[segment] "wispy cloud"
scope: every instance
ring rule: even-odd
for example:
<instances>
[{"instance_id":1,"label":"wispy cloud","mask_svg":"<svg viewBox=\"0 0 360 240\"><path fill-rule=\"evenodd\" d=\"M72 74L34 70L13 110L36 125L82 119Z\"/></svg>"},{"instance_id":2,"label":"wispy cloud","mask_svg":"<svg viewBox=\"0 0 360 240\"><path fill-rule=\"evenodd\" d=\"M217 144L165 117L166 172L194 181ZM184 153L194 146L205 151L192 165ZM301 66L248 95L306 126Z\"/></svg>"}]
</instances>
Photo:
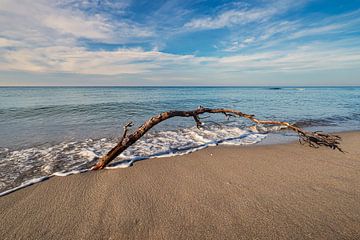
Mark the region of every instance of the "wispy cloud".
<instances>
[{"instance_id":1,"label":"wispy cloud","mask_svg":"<svg viewBox=\"0 0 360 240\"><path fill-rule=\"evenodd\" d=\"M155 51L144 51L138 48L134 49L119 49L115 51L90 51L82 47L45 47L33 49L24 49L16 51L8 51L3 55L5 62L0 66L0 70L40 72L43 73L60 72L67 73L93 74L106 75L133 74L145 72L160 68L167 64L181 64L182 61L194 57L189 55L176 55L163 53Z\"/></svg>"},{"instance_id":2,"label":"wispy cloud","mask_svg":"<svg viewBox=\"0 0 360 240\"><path fill-rule=\"evenodd\" d=\"M241 75L270 73L275 76L279 73L303 73L320 71L351 70L360 69L360 51L359 38L360 11L356 10L339 14L322 16L315 21L311 15L293 17L289 14L307 2L303 0L294 5L292 0L275 1L262 1L257 5L238 3L224 4L203 12L195 8L203 5L205 1L195 1L189 2L174 0L153 6L154 11L148 11L148 2L139 7L144 9L141 17L134 17L133 6L137 1L92 1L58 0L54 1L4 0L0 2L0 73L11 72L19 72L49 74L65 74L92 75L118 78L124 76L154 81L174 77L179 81L195 81L209 77L221 79L237 79ZM206 55L196 50L206 47ZM208 46L202 46L214 37L214 41ZM182 51L186 46L196 51ZM166 49L167 44L176 47ZM95 48L91 44L101 46Z\"/></svg>"},{"instance_id":3,"label":"wispy cloud","mask_svg":"<svg viewBox=\"0 0 360 240\"><path fill-rule=\"evenodd\" d=\"M225 27L229 27L234 25L243 24L256 21L261 21L270 17L278 11L274 8L269 9L265 9L245 10L231 10L224 12L217 16L213 17L207 17L193 20L183 25L187 28L194 29L216 29Z\"/></svg>"},{"instance_id":4,"label":"wispy cloud","mask_svg":"<svg viewBox=\"0 0 360 240\"><path fill-rule=\"evenodd\" d=\"M270 51L247 55L237 55L229 57L224 57L219 59L219 63L225 68L236 69L240 71L250 71L293 72L299 72L315 70L346 69L360 66L360 48L350 49L332 45L315 44L311 46L304 45L291 50L281 51Z\"/></svg>"},{"instance_id":5,"label":"wispy cloud","mask_svg":"<svg viewBox=\"0 0 360 240\"><path fill-rule=\"evenodd\" d=\"M348 36L352 34L360 33L357 26L360 24L360 11L357 10L352 12L333 16L325 17L316 21L311 18L306 18L289 21L282 19L273 20L271 21L258 24L255 28L252 25L231 33L229 37L225 38L217 47L224 52L232 52L236 53L245 49L252 49L252 51L262 51L262 49L275 48L279 49L292 48L301 42L301 44L321 41L328 42L336 42L348 38L353 38L357 36Z\"/></svg>"},{"instance_id":6,"label":"wispy cloud","mask_svg":"<svg viewBox=\"0 0 360 240\"><path fill-rule=\"evenodd\" d=\"M256 22L259 24L287 11L291 7L295 8L302 4L305 1L299 1L295 4L293 1L281 0L275 3L272 1L267 1L269 3L258 6L249 6L249 4L239 4L235 5L233 4L231 9L227 9L221 10L214 16L207 16L193 19L185 24L184 27L190 29L197 30L201 30L216 29L228 27L229 28L237 26L251 23Z\"/></svg>"},{"instance_id":7,"label":"wispy cloud","mask_svg":"<svg viewBox=\"0 0 360 240\"><path fill-rule=\"evenodd\" d=\"M42 0L35 1L3 0L0 5L0 16L1 34L13 39L29 43L29 45L41 45L68 44L80 38L96 41L116 43L117 42L121 43L128 42L137 37L147 37L153 34L150 29L143 28L135 23L133 24L129 21L112 22L112 20L100 14L89 15L85 12L72 8L60 8L58 4L54 4L54 2Z\"/></svg>"},{"instance_id":8,"label":"wispy cloud","mask_svg":"<svg viewBox=\"0 0 360 240\"><path fill-rule=\"evenodd\" d=\"M14 47L19 45L20 43L20 42L4 38L1 38L0 36L0 48L3 47Z\"/></svg>"},{"instance_id":9,"label":"wispy cloud","mask_svg":"<svg viewBox=\"0 0 360 240\"><path fill-rule=\"evenodd\" d=\"M305 45L289 51L267 51L260 53L234 55L226 57L199 57L192 55L183 55L169 54L156 51L145 51L139 48L133 49L119 49L115 51L90 51L81 47L53 47L37 48L32 50L28 49L24 49L16 51L8 51L3 55L4 61L1 65L0 70L25 71L47 73L72 73L106 75L114 75L148 73L155 74L154 71L166 71L170 70L175 72L179 71L186 71L192 69L216 69L220 72L243 72L260 71L269 72L302 71L332 69L345 69L360 66L360 48L347 49L332 45L325 45L320 44L313 46L309 46Z\"/></svg>"}]
</instances>

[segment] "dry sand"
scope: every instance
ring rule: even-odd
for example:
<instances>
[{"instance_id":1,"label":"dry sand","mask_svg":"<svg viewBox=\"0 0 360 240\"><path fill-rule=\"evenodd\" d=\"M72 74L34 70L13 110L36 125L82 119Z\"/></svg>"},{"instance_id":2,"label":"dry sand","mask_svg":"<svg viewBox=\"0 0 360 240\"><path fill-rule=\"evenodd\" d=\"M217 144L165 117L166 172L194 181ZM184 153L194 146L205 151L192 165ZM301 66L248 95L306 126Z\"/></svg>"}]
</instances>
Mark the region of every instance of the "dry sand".
<instances>
[{"instance_id":1,"label":"dry sand","mask_svg":"<svg viewBox=\"0 0 360 240\"><path fill-rule=\"evenodd\" d=\"M15 192L0 198L0 239L7 239L360 239L360 132L343 133L343 147L349 153L345 154L327 149L314 149L294 143L279 145L240 147L213 147L187 155L169 158L153 159L136 163L133 167L127 169L107 170L63 177L54 177L49 180Z\"/></svg>"}]
</instances>

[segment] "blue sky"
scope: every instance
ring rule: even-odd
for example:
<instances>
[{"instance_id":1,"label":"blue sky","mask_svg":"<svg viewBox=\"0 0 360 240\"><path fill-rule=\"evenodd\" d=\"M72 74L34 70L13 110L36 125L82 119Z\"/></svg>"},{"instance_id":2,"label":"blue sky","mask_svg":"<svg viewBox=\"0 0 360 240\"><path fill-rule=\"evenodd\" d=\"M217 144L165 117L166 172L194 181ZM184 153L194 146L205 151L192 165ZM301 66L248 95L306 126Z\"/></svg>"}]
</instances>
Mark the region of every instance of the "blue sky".
<instances>
[{"instance_id":1,"label":"blue sky","mask_svg":"<svg viewBox=\"0 0 360 240\"><path fill-rule=\"evenodd\" d=\"M300 0L216 1L194 0L151 1L69 0L1 0L0 5L0 85L179 85L356 85L360 85L360 0Z\"/></svg>"}]
</instances>

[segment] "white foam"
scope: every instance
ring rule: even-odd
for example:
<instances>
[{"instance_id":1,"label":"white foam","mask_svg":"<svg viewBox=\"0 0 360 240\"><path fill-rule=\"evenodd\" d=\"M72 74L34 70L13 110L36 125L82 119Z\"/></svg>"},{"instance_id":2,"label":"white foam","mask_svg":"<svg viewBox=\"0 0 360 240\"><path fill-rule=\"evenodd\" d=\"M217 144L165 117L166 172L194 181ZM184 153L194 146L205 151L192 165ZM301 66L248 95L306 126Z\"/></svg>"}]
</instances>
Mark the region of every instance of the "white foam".
<instances>
[{"instance_id":1,"label":"white foam","mask_svg":"<svg viewBox=\"0 0 360 240\"><path fill-rule=\"evenodd\" d=\"M87 169L84 169L82 170L75 170L67 172L56 172L51 175L52 176L56 176L63 177L76 174L83 173L91 170Z\"/></svg>"},{"instance_id":2,"label":"white foam","mask_svg":"<svg viewBox=\"0 0 360 240\"><path fill-rule=\"evenodd\" d=\"M8 194L18 190L22 188L23 188L27 187L36 183L42 182L42 181L46 180L52 176L45 176L43 177L37 178L29 180L16 187L10 189L2 192L0 193L0 197Z\"/></svg>"},{"instance_id":3,"label":"white foam","mask_svg":"<svg viewBox=\"0 0 360 240\"><path fill-rule=\"evenodd\" d=\"M92 160L98 157L100 157L95 153L94 152L95 149L92 150L94 151L92 151L88 149L84 150L83 150L79 152L79 155L85 158L85 159Z\"/></svg>"},{"instance_id":4,"label":"white foam","mask_svg":"<svg viewBox=\"0 0 360 240\"><path fill-rule=\"evenodd\" d=\"M259 142L267 136L263 133L260 133L241 129L237 127L228 127L212 126L207 129L198 129L195 127L174 131L166 131L150 134L146 139L141 139L135 144L121 154L121 159L107 167L107 169L125 168L131 166L136 161L151 158L169 157L174 156L188 154L195 151L220 144L231 145L247 145Z\"/></svg>"},{"instance_id":5,"label":"white foam","mask_svg":"<svg viewBox=\"0 0 360 240\"><path fill-rule=\"evenodd\" d=\"M2 192L0 196L43 180L53 176L67 176L73 174L77 174L88 170L96 161L98 157L106 153L117 143L117 139L109 139L103 138L98 140L88 139L84 141L76 142L65 142L49 147L36 147L12 151L7 149L5 150L0 150L0 157L2 158L0 162L0 188L5 188L10 185L16 188ZM125 168L129 167L136 161L151 158L167 157L171 156L187 154L207 147L220 144L237 145L245 145L257 143L263 139L266 135L260 131L242 129L236 126L225 126L209 125L200 130L195 127L172 130L154 132L150 132L121 154L116 161L105 169ZM20 186L16 186L16 182L22 182Z\"/></svg>"},{"instance_id":6,"label":"white foam","mask_svg":"<svg viewBox=\"0 0 360 240\"><path fill-rule=\"evenodd\" d=\"M77 174L89 171L89 169L86 169L82 170L73 171L65 172L56 172L48 176L45 176L28 180L24 182L20 185L18 186L2 192L0 192L0 197L8 194L18 190L32 185L43 181L48 179L54 176L63 177L75 174Z\"/></svg>"}]
</instances>

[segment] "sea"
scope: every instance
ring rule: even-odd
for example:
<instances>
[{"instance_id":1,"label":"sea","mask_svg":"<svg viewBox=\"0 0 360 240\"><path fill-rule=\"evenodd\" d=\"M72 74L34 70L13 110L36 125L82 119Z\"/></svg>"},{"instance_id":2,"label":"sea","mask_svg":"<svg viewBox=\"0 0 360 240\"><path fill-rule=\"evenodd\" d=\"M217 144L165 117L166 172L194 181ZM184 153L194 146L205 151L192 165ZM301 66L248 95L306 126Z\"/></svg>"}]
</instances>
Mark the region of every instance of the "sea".
<instances>
[{"instance_id":1,"label":"sea","mask_svg":"<svg viewBox=\"0 0 360 240\"><path fill-rule=\"evenodd\" d=\"M175 110L192 110L200 106L211 108L230 108L254 115L259 119L266 119L288 121L306 129L333 132L360 130L360 87L0 87L0 193L4 194L15 189L34 183L53 176L62 176L86 171L104 154L116 144L122 135L123 125L130 121L135 124L130 131L134 130L149 118L164 111ZM255 131L250 120L239 118L225 119L224 115L206 114L202 120L204 124L201 129L197 129L192 118L174 118L163 122L151 129L147 134L119 156L108 168L125 168L131 166L134 162L147 159L153 161L160 157L186 154L209 146L222 145L245 145L271 143L287 140L294 140L294 134L283 129L271 126L259 126Z\"/></svg>"}]
</instances>

